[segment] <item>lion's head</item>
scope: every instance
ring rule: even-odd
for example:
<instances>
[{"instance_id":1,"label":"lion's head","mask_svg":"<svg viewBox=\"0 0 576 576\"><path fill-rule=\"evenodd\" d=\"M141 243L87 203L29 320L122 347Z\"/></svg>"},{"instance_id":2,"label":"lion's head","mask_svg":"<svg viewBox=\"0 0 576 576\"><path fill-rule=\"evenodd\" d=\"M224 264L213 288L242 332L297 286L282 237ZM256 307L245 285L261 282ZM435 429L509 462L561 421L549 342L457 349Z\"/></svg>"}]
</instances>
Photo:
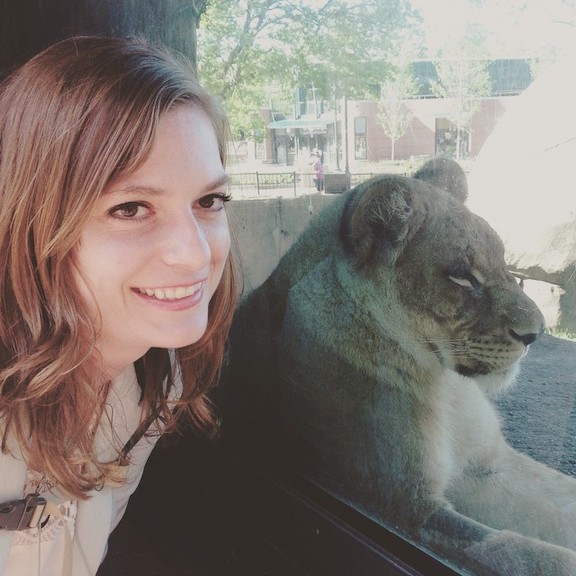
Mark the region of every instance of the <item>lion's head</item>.
<instances>
[{"instance_id":1,"label":"lion's head","mask_svg":"<svg viewBox=\"0 0 576 576\"><path fill-rule=\"evenodd\" d=\"M543 316L535 304L524 292L506 266L503 245L498 236L485 221L468 210L458 197L419 179L384 175L369 181L352 195L343 213L340 236L343 256L353 263L355 273L376 283L385 282L389 294L391 286L405 312L406 329L411 331L432 350L443 365L465 376L479 377L507 372L523 356L528 345L534 341L544 329Z\"/></svg>"},{"instance_id":2,"label":"lion's head","mask_svg":"<svg viewBox=\"0 0 576 576\"><path fill-rule=\"evenodd\" d=\"M458 164L448 159L427 164L411 178L390 175L378 176L335 198L330 206L317 215L280 262L269 278L243 301L236 314L232 336L230 363L225 373L228 397L232 397L228 422L236 418L238 404L244 403L243 413L254 412L254 422L267 417L249 397L264 398L279 378L277 360L280 333L286 320L286 305L295 287L310 284L307 280L330 257L349 266L351 283L370 291L386 302L390 336L401 338L410 334L438 367L450 369L466 376L473 376L488 391L500 389L515 378L518 359L525 354L527 346L543 330L543 317L534 303L524 293L506 267L502 244L496 234L485 221L471 213L463 204L466 194L466 177ZM335 305L334 314L342 314L341 306ZM313 320L319 326L329 320ZM245 391L254 388L252 396Z\"/></svg>"}]
</instances>

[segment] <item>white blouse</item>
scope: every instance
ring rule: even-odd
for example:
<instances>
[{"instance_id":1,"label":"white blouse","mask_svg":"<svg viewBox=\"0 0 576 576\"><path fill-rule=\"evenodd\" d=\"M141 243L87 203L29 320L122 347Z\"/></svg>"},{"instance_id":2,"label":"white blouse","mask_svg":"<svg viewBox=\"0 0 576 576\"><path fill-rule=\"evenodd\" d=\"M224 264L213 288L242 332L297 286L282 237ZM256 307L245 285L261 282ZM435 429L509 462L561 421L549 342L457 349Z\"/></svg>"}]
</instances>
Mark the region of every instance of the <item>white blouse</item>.
<instances>
[{"instance_id":1,"label":"white blouse","mask_svg":"<svg viewBox=\"0 0 576 576\"><path fill-rule=\"evenodd\" d=\"M27 468L23 460L16 455L0 453L0 503L22 498L27 494L37 490L48 502L49 519L41 526L20 531L0 530L0 576L94 576L106 554L108 537L123 516L130 496L136 488L141 478L145 464L161 433L160 425L156 422L130 451L129 463L126 468L126 482L118 485L106 485L101 489L90 492L88 500L71 500L60 495L56 489L48 485L40 474ZM96 436L97 453L99 461L108 462L115 460L119 452L138 427L142 413L139 402L141 392L133 366L113 380L104 414ZM175 396L180 394L181 386L176 385Z\"/></svg>"}]
</instances>

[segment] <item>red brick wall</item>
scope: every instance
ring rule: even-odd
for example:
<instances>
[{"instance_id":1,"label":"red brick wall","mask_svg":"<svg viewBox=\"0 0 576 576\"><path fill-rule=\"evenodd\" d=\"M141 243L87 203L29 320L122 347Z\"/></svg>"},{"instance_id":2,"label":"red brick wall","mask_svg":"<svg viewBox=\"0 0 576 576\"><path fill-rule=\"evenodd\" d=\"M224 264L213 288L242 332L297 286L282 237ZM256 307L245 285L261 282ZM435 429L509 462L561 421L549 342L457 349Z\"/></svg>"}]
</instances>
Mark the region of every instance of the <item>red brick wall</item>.
<instances>
[{"instance_id":1,"label":"red brick wall","mask_svg":"<svg viewBox=\"0 0 576 576\"><path fill-rule=\"evenodd\" d=\"M436 119L445 117L448 105L444 99L432 99L413 100L406 102L414 115L411 125L405 135L398 140L395 145L395 159L400 160L423 156L433 156L435 152ZM348 109L349 158L351 162L356 162L354 155L354 117L367 117L367 162L389 160L391 156L391 144L390 140L377 120L378 107L376 101L349 101ZM471 156L476 156L498 121L502 116L516 97L504 97L484 99L480 110L474 117L471 128L470 149Z\"/></svg>"}]
</instances>

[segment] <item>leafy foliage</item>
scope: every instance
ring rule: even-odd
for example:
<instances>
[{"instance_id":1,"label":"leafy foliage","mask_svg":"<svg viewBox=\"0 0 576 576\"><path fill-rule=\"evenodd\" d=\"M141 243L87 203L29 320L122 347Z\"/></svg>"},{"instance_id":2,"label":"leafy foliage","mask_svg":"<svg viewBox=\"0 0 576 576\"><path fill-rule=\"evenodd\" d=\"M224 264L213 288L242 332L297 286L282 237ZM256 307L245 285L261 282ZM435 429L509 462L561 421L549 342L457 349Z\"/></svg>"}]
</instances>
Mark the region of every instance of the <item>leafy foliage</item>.
<instances>
[{"instance_id":1,"label":"leafy foliage","mask_svg":"<svg viewBox=\"0 0 576 576\"><path fill-rule=\"evenodd\" d=\"M414 96L417 91L417 86L414 79L408 70L401 70L394 78L387 80L382 84L378 108L377 118L392 143L392 147L391 160L394 160L394 154L395 142L402 136L403 136L410 125L413 115L409 108L405 104L405 100Z\"/></svg>"},{"instance_id":2,"label":"leafy foliage","mask_svg":"<svg viewBox=\"0 0 576 576\"><path fill-rule=\"evenodd\" d=\"M454 123L463 128L468 127L473 116L480 104L480 98L489 96L491 84L486 62L464 59L437 62L435 66L440 80L432 83L432 89L438 97L451 99L454 103L449 117Z\"/></svg>"},{"instance_id":3,"label":"leafy foliage","mask_svg":"<svg viewBox=\"0 0 576 576\"><path fill-rule=\"evenodd\" d=\"M438 97L450 99L451 105L447 117L455 124L457 131L456 158L460 158L461 147L460 142L463 135L469 128L473 117L480 107L481 99L489 95L491 90L491 83L486 61L471 60L462 58L457 60L441 61L436 63L436 68L439 80L431 83L432 90Z\"/></svg>"},{"instance_id":4,"label":"leafy foliage","mask_svg":"<svg viewBox=\"0 0 576 576\"><path fill-rule=\"evenodd\" d=\"M257 110L272 100L278 105L278 94L284 102L298 86L315 87L319 98L378 96L380 83L388 74L394 58L404 44L408 28L416 22L408 0L210 0L202 18L198 38L199 75L209 90L221 96L226 105L235 133L252 132L264 126Z\"/></svg>"}]
</instances>

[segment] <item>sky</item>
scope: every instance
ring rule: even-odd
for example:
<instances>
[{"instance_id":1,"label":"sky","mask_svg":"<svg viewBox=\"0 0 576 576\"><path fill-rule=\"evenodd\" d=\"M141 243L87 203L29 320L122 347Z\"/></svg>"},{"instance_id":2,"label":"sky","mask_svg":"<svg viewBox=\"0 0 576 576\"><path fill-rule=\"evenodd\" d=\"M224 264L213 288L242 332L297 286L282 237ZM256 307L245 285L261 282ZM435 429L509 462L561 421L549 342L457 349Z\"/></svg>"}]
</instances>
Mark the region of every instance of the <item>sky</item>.
<instances>
[{"instance_id":1,"label":"sky","mask_svg":"<svg viewBox=\"0 0 576 576\"><path fill-rule=\"evenodd\" d=\"M567 52L576 54L576 9L568 7L562 0L530 0L526 2L519 0L485 0L478 2L470 2L466 0L411 0L412 4L423 16L429 50L433 53L446 43L447 39L465 31L467 23L472 23L490 33L491 37L490 45L493 57L537 57L545 47L553 46L563 53ZM525 9L519 10L523 4L528 5Z\"/></svg>"}]
</instances>

